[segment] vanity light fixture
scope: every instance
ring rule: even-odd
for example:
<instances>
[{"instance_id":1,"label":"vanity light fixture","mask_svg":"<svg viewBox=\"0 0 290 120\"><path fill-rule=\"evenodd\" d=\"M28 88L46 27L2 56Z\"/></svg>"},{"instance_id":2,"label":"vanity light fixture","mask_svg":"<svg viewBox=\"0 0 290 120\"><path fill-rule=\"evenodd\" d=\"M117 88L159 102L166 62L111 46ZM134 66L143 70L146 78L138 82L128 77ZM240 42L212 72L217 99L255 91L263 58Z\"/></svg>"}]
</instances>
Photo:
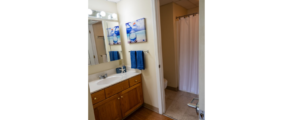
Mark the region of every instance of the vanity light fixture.
<instances>
[{"instance_id":1,"label":"vanity light fixture","mask_svg":"<svg viewBox=\"0 0 290 120\"><path fill-rule=\"evenodd\" d=\"M103 11L101 11L100 14L102 17L106 16L106 13Z\"/></svg>"},{"instance_id":2,"label":"vanity light fixture","mask_svg":"<svg viewBox=\"0 0 290 120\"><path fill-rule=\"evenodd\" d=\"M112 18L116 19L117 18L117 14L113 13L112 16Z\"/></svg>"},{"instance_id":3,"label":"vanity light fixture","mask_svg":"<svg viewBox=\"0 0 290 120\"><path fill-rule=\"evenodd\" d=\"M118 16L117 13L113 13L102 11L98 11L90 9L88 9L88 16L92 18L106 19L109 20L118 20Z\"/></svg>"},{"instance_id":4,"label":"vanity light fixture","mask_svg":"<svg viewBox=\"0 0 290 120\"><path fill-rule=\"evenodd\" d=\"M88 15L92 15L93 11L90 9L88 9Z\"/></svg>"},{"instance_id":5,"label":"vanity light fixture","mask_svg":"<svg viewBox=\"0 0 290 120\"><path fill-rule=\"evenodd\" d=\"M108 15L108 19L112 19L112 15Z\"/></svg>"},{"instance_id":6,"label":"vanity light fixture","mask_svg":"<svg viewBox=\"0 0 290 120\"><path fill-rule=\"evenodd\" d=\"M96 16L97 18L101 18L101 17L100 13L97 13Z\"/></svg>"}]
</instances>

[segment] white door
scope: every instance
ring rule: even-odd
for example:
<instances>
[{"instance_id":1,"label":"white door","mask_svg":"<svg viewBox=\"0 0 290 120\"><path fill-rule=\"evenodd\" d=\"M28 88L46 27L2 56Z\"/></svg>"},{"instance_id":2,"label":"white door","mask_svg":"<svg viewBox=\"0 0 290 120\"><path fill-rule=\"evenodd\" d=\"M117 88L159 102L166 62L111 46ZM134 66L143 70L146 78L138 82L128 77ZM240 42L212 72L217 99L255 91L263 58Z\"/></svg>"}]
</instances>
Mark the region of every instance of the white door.
<instances>
[{"instance_id":1,"label":"white door","mask_svg":"<svg viewBox=\"0 0 290 120\"><path fill-rule=\"evenodd\" d=\"M199 80L199 114L200 116L203 115L203 118L199 120L206 120L206 0L200 0L199 3L199 76L198 74Z\"/></svg>"},{"instance_id":2,"label":"white door","mask_svg":"<svg viewBox=\"0 0 290 120\"><path fill-rule=\"evenodd\" d=\"M98 57L100 56L98 56L96 47L95 38L94 33L93 35L94 31L92 25L90 25L88 26L89 30L88 28L89 32L90 39L91 43L90 41L91 44L90 44L93 51L94 58L95 62L95 64L99 64Z\"/></svg>"},{"instance_id":3,"label":"white door","mask_svg":"<svg viewBox=\"0 0 290 120\"><path fill-rule=\"evenodd\" d=\"M88 53L86 54L89 54L89 57L87 57L90 61L91 65L95 65L94 56L92 46L91 37L89 32L89 28L87 26L87 51Z\"/></svg>"}]
</instances>

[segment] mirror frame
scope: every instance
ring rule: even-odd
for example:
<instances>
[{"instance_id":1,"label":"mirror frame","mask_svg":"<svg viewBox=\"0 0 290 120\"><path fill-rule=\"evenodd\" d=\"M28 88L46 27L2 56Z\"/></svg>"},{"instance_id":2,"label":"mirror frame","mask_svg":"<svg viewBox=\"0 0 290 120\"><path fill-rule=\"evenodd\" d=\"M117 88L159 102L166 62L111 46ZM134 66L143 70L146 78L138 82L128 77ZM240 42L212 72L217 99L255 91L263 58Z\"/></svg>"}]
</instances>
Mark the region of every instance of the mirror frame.
<instances>
[{"instance_id":1,"label":"mirror frame","mask_svg":"<svg viewBox=\"0 0 290 120\"><path fill-rule=\"evenodd\" d=\"M97 20L102 22L103 32L104 32L104 38L106 42L108 39L105 34L106 32L103 31L106 30L105 28L107 27L104 23L108 24L105 22L118 22L120 26L119 20L106 19L102 18L88 17L88 20ZM123 49L122 44L121 44L120 45L120 46L122 50L120 53L121 53L121 59L115 61L123 61L124 57L123 53ZM93 66L101 64L105 64L103 63L98 63L100 64L90 65L87 66ZM105 63L116 62L114 61L110 61L109 62L105 62ZM121 43L123 42L125 41L122 41L122 38L121 41Z\"/></svg>"}]
</instances>

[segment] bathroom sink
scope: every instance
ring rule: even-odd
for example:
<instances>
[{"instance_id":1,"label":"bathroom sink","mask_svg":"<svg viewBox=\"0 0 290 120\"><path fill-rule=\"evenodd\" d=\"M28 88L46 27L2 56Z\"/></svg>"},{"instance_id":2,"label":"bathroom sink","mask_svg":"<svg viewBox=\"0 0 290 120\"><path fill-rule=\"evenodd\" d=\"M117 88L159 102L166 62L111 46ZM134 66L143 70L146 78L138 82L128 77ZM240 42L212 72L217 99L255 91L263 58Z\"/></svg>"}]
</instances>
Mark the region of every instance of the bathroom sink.
<instances>
[{"instance_id":1,"label":"bathroom sink","mask_svg":"<svg viewBox=\"0 0 290 120\"><path fill-rule=\"evenodd\" d=\"M126 72L127 75L131 75L136 74L136 71L130 71Z\"/></svg>"},{"instance_id":2,"label":"bathroom sink","mask_svg":"<svg viewBox=\"0 0 290 120\"><path fill-rule=\"evenodd\" d=\"M117 80L121 78L121 76L110 76L106 78L101 80L101 81L96 84L101 85L109 84L115 81L116 80Z\"/></svg>"}]
</instances>

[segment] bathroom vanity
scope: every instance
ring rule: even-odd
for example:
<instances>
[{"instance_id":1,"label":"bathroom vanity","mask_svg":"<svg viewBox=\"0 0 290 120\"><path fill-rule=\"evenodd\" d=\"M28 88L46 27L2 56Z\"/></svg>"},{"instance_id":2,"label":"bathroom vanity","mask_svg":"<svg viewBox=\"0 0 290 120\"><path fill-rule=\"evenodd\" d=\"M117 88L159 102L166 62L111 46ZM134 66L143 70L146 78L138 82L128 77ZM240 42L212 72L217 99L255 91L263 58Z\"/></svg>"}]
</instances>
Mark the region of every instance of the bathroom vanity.
<instances>
[{"instance_id":1,"label":"bathroom vanity","mask_svg":"<svg viewBox=\"0 0 290 120\"><path fill-rule=\"evenodd\" d=\"M126 117L137 109L141 106L143 105L144 99L143 101L142 80L141 73L137 73L132 71L130 71L122 74L118 74L112 75L104 79L91 81L89 84L91 93L91 97L94 109L95 119L98 120L120 120Z\"/></svg>"},{"instance_id":2,"label":"bathroom vanity","mask_svg":"<svg viewBox=\"0 0 290 120\"><path fill-rule=\"evenodd\" d=\"M101 73L89 74L89 87L91 96L90 100L91 99L94 111L95 119L98 120L119 120L123 119L143 105L144 101L143 97L141 72L137 70L129 70L125 73L117 74L116 69L117 67L124 66L123 53L121 43L126 41L121 41L121 36L119 32L119 23L117 15L107 12L107 16L99 19L101 12L106 13L103 11L98 11L92 10L92 12L89 16L88 21L88 49L88 59L89 71L94 69L90 69L90 67L96 69L98 68L98 73L102 68L98 65L105 63L112 62L112 64L107 64L115 67L111 67L110 70L102 71ZM119 65L116 65L117 61L119 61ZM114 16L114 19L110 18Z\"/></svg>"}]
</instances>

